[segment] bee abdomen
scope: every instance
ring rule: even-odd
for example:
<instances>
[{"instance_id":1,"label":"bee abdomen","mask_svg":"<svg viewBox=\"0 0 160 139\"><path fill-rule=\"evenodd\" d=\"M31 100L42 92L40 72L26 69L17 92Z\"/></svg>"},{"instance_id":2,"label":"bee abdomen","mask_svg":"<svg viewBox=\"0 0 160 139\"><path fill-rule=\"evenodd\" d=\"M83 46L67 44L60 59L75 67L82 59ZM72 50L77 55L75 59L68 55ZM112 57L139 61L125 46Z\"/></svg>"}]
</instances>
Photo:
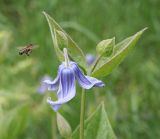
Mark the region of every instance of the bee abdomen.
<instances>
[{"instance_id":1,"label":"bee abdomen","mask_svg":"<svg viewBox=\"0 0 160 139\"><path fill-rule=\"evenodd\" d=\"M24 52L19 52L19 55L23 55Z\"/></svg>"}]
</instances>

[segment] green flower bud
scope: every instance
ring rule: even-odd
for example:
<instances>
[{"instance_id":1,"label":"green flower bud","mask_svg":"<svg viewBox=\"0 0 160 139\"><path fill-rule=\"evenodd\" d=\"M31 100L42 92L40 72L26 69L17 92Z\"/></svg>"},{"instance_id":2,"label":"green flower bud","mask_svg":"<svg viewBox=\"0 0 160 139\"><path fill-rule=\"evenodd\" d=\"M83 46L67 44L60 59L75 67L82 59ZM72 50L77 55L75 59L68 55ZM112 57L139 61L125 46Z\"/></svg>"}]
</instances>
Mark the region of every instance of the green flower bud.
<instances>
[{"instance_id":1,"label":"green flower bud","mask_svg":"<svg viewBox=\"0 0 160 139\"><path fill-rule=\"evenodd\" d=\"M57 122L59 133L60 131L61 136L67 139L71 138L72 130L69 124L63 116L59 113L57 113Z\"/></svg>"},{"instance_id":2,"label":"green flower bud","mask_svg":"<svg viewBox=\"0 0 160 139\"><path fill-rule=\"evenodd\" d=\"M113 39L108 39L104 40L99 43L98 44L96 48L96 50L99 56L104 56L108 57L112 55L114 46L115 46L115 38L111 38Z\"/></svg>"}]
</instances>

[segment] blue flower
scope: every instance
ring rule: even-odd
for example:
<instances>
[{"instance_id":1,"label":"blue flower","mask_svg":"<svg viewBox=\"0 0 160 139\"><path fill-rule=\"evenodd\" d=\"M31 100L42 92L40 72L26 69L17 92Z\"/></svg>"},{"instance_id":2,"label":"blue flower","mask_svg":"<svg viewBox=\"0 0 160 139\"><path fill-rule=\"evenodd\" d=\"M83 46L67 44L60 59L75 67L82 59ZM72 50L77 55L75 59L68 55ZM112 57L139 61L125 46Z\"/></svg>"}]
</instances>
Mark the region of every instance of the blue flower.
<instances>
[{"instance_id":1,"label":"blue flower","mask_svg":"<svg viewBox=\"0 0 160 139\"><path fill-rule=\"evenodd\" d=\"M96 58L95 56L91 54L87 54L85 58L86 60L86 62L88 66L92 65Z\"/></svg>"},{"instance_id":2,"label":"blue flower","mask_svg":"<svg viewBox=\"0 0 160 139\"><path fill-rule=\"evenodd\" d=\"M64 52L65 62L64 62L59 66L58 73L58 74L54 81L48 80L43 81L48 88L48 90L57 91L57 95L58 99L57 101L52 101L51 98L48 98L47 102L49 103L54 111L58 111L62 104L66 103L76 96L76 80L77 80L80 86L85 89L89 89L93 87L103 87L105 84L101 81L95 78L89 76L85 76L80 69L76 63L69 60L66 47L65 49L64 47Z\"/></svg>"},{"instance_id":3,"label":"blue flower","mask_svg":"<svg viewBox=\"0 0 160 139\"><path fill-rule=\"evenodd\" d=\"M52 78L47 75L45 75L40 81L40 85L37 89L37 91L39 94L43 94L48 90L48 86L46 86L46 84L42 81L47 80L52 80L50 79Z\"/></svg>"}]
</instances>

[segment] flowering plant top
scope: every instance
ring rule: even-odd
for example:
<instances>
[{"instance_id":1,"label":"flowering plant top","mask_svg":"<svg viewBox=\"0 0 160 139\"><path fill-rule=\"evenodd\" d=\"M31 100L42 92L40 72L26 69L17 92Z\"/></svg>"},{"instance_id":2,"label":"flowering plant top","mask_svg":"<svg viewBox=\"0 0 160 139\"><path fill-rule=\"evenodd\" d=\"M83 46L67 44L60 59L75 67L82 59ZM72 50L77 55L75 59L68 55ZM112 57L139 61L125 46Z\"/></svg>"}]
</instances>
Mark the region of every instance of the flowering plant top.
<instances>
[{"instance_id":1,"label":"flowering plant top","mask_svg":"<svg viewBox=\"0 0 160 139\"><path fill-rule=\"evenodd\" d=\"M58 100L56 101L52 101L49 97L47 101L50 104L54 111L57 111L61 106L63 104L69 101L73 98L75 97L76 91L76 80L77 80L80 86L85 89L89 89L93 87L104 87L105 85L103 82L93 77L87 76L86 77L80 69L77 63L69 60L66 47L65 49L64 47L64 53L65 61L59 66L58 70L58 74L56 78L53 81L49 80L48 79L43 81L48 89L48 90L57 91Z\"/></svg>"}]
</instances>

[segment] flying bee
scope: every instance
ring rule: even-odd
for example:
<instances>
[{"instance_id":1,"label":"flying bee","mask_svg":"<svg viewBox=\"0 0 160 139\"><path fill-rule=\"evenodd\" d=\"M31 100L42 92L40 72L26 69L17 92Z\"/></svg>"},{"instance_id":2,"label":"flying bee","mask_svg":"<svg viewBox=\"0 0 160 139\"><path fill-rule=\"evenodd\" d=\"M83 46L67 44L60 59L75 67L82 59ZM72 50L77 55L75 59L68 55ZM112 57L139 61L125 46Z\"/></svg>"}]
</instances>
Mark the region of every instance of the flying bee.
<instances>
[{"instance_id":1,"label":"flying bee","mask_svg":"<svg viewBox=\"0 0 160 139\"><path fill-rule=\"evenodd\" d=\"M26 47L18 48L19 50L19 55L27 54L25 55L29 56L32 51L32 49L36 48L37 47L32 44L27 44L29 45L24 46Z\"/></svg>"}]
</instances>

